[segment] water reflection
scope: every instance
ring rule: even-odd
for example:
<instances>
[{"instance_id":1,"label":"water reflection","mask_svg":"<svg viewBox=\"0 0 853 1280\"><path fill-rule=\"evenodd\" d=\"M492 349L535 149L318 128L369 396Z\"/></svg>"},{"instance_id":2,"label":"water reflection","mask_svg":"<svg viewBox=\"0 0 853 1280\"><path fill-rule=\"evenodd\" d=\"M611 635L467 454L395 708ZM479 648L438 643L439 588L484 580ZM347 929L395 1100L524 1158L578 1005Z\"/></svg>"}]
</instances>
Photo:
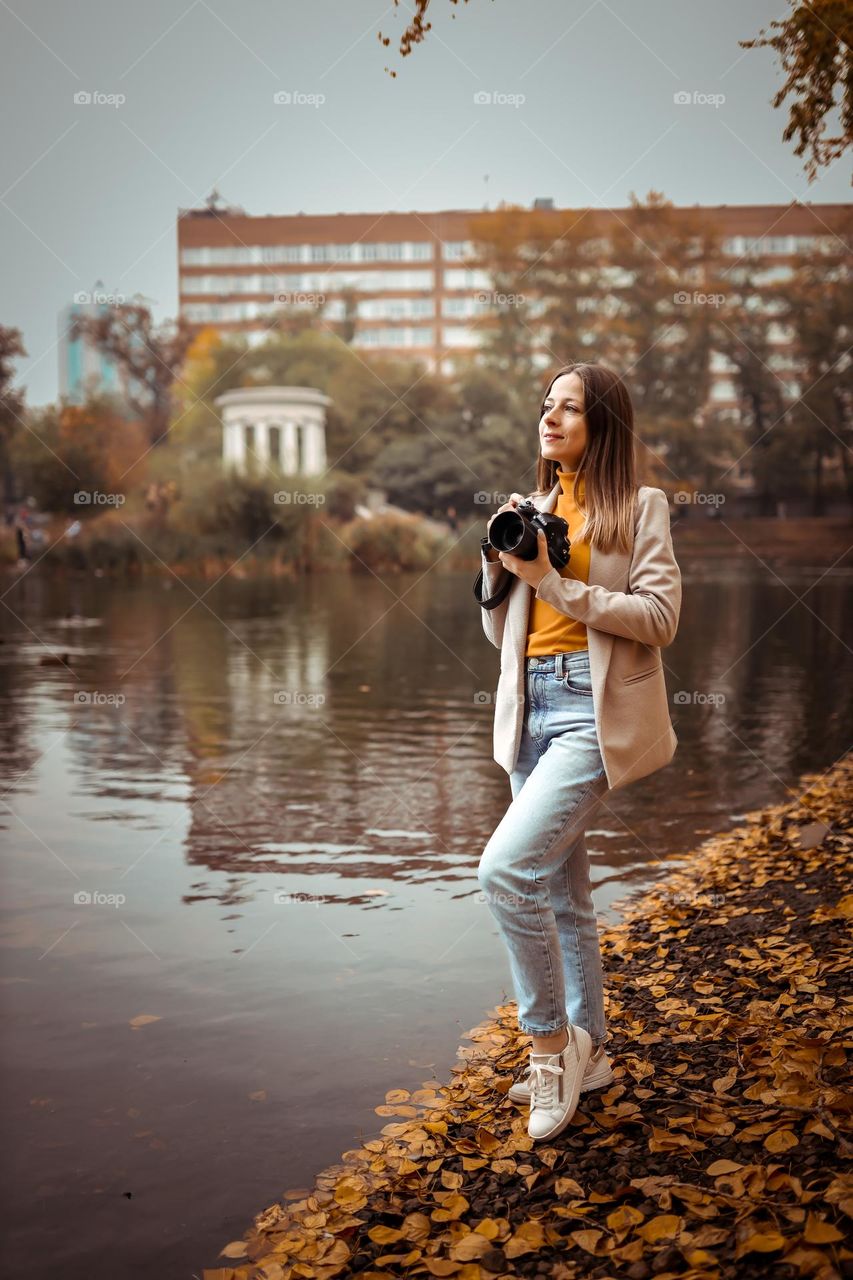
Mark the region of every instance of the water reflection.
<instances>
[{"instance_id":1,"label":"water reflection","mask_svg":"<svg viewBox=\"0 0 853 1280\"><path fill-rule=\"evenodd\" d=\"M109 1236L115 1275L193 1274L261 1207L379 1126L373 1109L387 1089L446 1072L461 1034L511 991L505 955L475 881L478 856L509 801L508 778L491 759L492 706L499 657L482 634L467 575L387 580L355 577L293 584L197 586L51 582L32 571L7 593L0 658L5 893L0 938L5 948L6 1107L18 1168L6 1177L8 1271L88 1277ZM666 874L672 858L753 807L777 800L802 770L826 768L850 745L850 573L797 570L777 577L753 565L728 567L685 564L685 607L677 642L663 653L680 747L672 766L609 797L588 837L597 904L604 919L627 890ZM343 1090L332 1073L345 1043L347 1074Z\"/></svg>"}]
</instances>

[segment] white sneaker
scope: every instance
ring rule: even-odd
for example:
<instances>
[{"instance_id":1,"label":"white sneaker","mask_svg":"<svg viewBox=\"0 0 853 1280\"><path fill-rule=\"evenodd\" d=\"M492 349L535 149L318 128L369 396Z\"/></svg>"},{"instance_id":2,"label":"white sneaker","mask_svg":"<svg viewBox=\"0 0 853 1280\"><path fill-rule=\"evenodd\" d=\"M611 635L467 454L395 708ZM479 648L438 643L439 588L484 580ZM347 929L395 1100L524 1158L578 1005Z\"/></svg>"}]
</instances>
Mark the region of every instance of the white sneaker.
<instances>
[{"instance_id":1,"label":"white sneaker","mask_svg":"<svg viewBox=\"0 0 853 1280\"><path fill-rule=\"evenodd\" d=\"M568 1043L562 1050L552 1054L530 1054L530 1069L529 1080L531 1099L527 1133L535 1140L554 1137L567 1126L577 1107L584 1072L591 1054L592 1042L589 1033L583 1028L568 1024Z\"/></svg>"},{"instance_id":2,"label":"white sneaker","mask_svg":"<svg viewBox=\"0 0 853 1280\"><path fill-rule=\"evenodd\" d=\"M603 1045L599 1045L589 1058L581 1084L581 1093L599 1088L614 1081L612 1065ZM528 1077L530 1068L529 1063L523 1078L515 1082L508 1091L507 1096L516 1103L527 1105L530 1101L530 1092Z\"/></svg>"}]
</instances>

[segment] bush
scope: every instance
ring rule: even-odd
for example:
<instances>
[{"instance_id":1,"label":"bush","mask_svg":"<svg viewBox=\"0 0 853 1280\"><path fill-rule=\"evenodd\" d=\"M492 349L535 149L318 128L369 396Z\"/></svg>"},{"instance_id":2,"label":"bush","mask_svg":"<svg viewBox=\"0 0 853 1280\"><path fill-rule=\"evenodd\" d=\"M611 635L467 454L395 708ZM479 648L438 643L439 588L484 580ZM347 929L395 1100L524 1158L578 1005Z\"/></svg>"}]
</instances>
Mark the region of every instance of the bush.
<instances>
[{"instance_id":1,"label":"bush","mask_svg":"<svg viewBox=\"0 0 853 1280\"><path fill-rule=\"evenodd\" d=\"M391 569L404 570L430 568L447 546L448 536L436 533L416 517L387 514L366 518L357 518L342 529L342 536L355 559L354 567L364 567L375 572Z\"/></svg>"}]
</instances>

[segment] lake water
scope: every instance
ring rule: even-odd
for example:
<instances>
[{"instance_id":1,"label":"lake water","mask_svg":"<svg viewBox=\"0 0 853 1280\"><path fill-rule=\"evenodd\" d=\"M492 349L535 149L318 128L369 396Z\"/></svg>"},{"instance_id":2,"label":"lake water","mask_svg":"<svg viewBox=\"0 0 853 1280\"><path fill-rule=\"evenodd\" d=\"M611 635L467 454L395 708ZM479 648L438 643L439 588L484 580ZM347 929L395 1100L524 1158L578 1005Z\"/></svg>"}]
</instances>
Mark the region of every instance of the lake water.
<instances>
[{"instance_id":1,"label":"lake water","mask_svg":"<svg viewBox=\"0 0 853 1280\"><path fill-rule=\"evenodd\" d=\"M483 635L468 575L321 576L301 583L117 586L104 580L53 582L36 569L3 585L2 704L3 949L5 1275L86 1280L200 1276L259 1211L379 1130L385 1090L446 1078L463 1035L512 992L505 953L475 877L479 855L510 799L507 774L491 759L492 706L499 656ZM678 639L663 653L680 747L671 766L613 794L588 840L601 919L617 919L612 903L666 873L671 860L750 809L778 801L802 771L826 769L851 745L851 571L803 568L775 576L759 567L683 562L685 600ZM71 614L98 625L66 625Z\"/></svg>"}]
</instances>

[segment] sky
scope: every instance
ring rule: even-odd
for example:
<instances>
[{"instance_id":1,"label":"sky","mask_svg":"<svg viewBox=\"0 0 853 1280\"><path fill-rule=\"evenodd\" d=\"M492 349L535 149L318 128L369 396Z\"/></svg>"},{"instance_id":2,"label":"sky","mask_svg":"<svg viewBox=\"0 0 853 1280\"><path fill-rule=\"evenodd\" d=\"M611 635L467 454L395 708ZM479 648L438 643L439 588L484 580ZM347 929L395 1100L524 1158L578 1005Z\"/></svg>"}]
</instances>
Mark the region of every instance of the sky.
<instances>
[{"instance_id":1,"label":"sky","mask_svg":"<svg viewBox=\"0 0 853 1280\"><path fill-rule=\"evenodd\" d=\"M31 407L57 399L59 310L100 280L108 292L147 298L158 321L177 315L176 211L202 204L212 189L251 215L495 208L501 200L529 206L536 197L551 197L558 207L621 207L655 189L678 204L769 204L850 202L849 156L809 183L801 161L781 136L788 114L770 105L782 78L772 50L744 50L737 45L786 12L786 0L646 0L431 0L432 30L406 59L398 56L399 39L413 7L407 0L224 0L0 0L0 46L5 54L0 96L5 124L0 189L0 323L21 329L28 354L16 367Z\"/></svg>"}]
</instances>

